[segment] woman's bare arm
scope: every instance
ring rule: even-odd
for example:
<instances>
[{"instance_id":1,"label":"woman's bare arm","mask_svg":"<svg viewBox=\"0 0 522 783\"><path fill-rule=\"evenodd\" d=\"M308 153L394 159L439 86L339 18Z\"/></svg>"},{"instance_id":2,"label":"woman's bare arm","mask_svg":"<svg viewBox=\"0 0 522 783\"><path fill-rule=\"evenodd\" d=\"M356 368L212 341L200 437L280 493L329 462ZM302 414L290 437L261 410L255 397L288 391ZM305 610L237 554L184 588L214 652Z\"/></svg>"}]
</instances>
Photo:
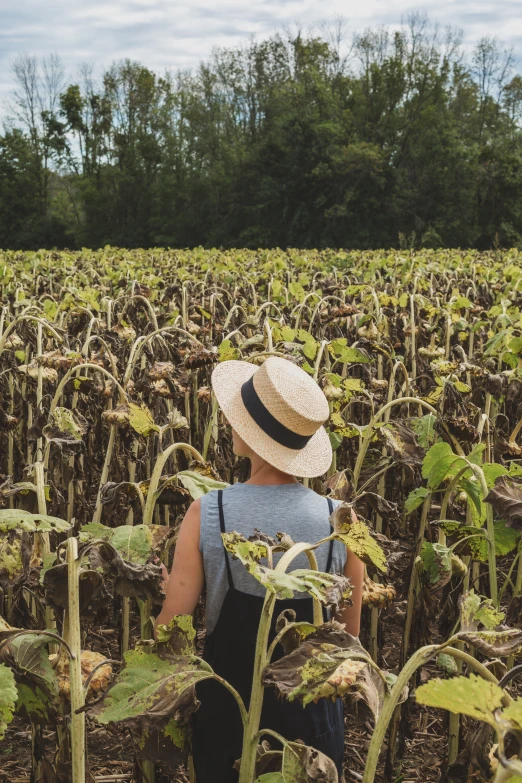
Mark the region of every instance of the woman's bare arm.
<instances>
[{"instance_id":1,"label":"woman's bare arm","mask_svg":"<svg viewBox=\"0 0 522 783\"><path fill-rule=\"evenodd\" d=\"M336 617L338 621L345 624L346 631L357 638L360 633L360 624L362 605L362 598L365 567L361 560L347 548L347 558L344 570L344 575L350 579L353 590L351 599L353 604L344 608L339 611Z\"/></svg>"},{"instance_id":2,"label":"woman's bare arm","mask_svg":"<svg viewBox=\"0 0 522 783\"><path fill-rule=\"evenodd\" d=\"M185 614L193 614L204 585L204 576L203 559L199 548L200 534L200 501L196 500L190 506L181 524L176 545L173 564L167 586L165 599L161 611L156 620L155 625L168 623L174 615Z\"/></svg>"}]
</instances>

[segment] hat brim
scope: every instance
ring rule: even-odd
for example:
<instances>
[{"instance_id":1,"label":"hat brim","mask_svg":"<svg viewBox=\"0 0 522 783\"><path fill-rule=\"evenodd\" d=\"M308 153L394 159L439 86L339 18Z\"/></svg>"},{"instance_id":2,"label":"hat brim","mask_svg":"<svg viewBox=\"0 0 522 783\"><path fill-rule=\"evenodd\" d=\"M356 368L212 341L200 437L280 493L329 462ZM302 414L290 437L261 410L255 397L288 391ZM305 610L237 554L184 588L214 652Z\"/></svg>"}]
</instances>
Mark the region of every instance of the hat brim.
<instances>
[{"instance_id":1,"label":"hat brim","mask_svg":"<svg viewBox=\"0 0 522 783\"><path fill-rule=\"evenodd\" d=\"M324 427L320 427L310 439L304 448L297 450L286 447L276 442L257 425L246 409L241 396L241 386L260 368L248 362L233 360L227 360L216 366L212 374L212 387L218 402L226 418L239 435L252 450L270 464L283 472L300 477L316 477L322 475L329 469L332 459L332 449L329 437Z\"/></svg>"}]
</instances>

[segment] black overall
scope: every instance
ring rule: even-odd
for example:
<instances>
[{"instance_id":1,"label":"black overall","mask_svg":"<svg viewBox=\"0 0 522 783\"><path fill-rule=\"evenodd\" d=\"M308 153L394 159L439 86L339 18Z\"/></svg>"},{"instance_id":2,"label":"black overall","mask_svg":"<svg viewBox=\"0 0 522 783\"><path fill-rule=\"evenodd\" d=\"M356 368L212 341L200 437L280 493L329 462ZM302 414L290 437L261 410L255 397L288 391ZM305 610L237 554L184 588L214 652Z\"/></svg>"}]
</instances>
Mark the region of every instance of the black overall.
<instances>
[{"instance_id":1,"label":"black overall","mask_svg":"<svg viewBox=\"0 0 522 783\"><path fill-rule=\"evenodd\" d=\"M228 580L228 589L215 628L205 641L203 657L221 677L225 678L239 692L248 710L251 690L256 641L264 598L239 591L234 588L228 553L224 547ZM197 695L201 704L194 717L193 749L196 783L236 783L239 774L233 770L233 764L242 754L242 725L237 704L231 694L216 680L207 680L197 684ZM260 729L270 728L290 740L299 739L328 755L335 762L341 779L344 742L344 720L343 701L339 698L334 702L324 699L304 707L297 701L289 702L278 697L274 688L265 689ZM275 621L282 610L291 609L295 611L297 620L313 622L313 602L311 598L280 600L276 601L269 641L275 637ZM222 533L225 529L221 489L218 494L219 519ZM280 659L285 652L278 644L272 660ZM328 555L327 572L332 566L333 540ZM266 737L274 749L277 743L271 738ZM329 511L333 512L333 505L328 498Z\"/></svg>"}]
</instances>

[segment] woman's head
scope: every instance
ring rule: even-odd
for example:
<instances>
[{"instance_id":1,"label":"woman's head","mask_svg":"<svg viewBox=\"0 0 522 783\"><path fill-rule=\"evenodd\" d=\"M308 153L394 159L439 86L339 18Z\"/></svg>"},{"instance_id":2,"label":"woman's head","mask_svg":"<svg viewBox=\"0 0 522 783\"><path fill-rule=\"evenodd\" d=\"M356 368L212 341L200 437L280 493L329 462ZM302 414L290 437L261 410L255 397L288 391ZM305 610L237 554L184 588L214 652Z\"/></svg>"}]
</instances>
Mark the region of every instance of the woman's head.
<instances>
[{"instance_id":1,"label":"woman's head","mask_svg":"<svg viewBox=\"0 0 522 783\"><path fill-rule=\"evenodd\" d=\"M232 426L233 451L235 455L241 457L245 457L251 459L253 451L245 442L239 435L236 430Z\"/></svg>"},{"instance_id":2,"label":"woman's head","mask_svg":"<svg viewBox=\"0 0 522 783\"><path fill-rule=\"evenodd\" d=\"M235 431L234 442L234 452L240 456L250 457L254 455L281 471L292 475L313 477L325 473L331 463L332 449L328 435L323 425L329 415L329 405L320 387L306 372L292 362L283 358L270 356L259 368L247 362L231 360L220 363L212 372L212 386L221 409Z\"/></svg>"}]
</instances>

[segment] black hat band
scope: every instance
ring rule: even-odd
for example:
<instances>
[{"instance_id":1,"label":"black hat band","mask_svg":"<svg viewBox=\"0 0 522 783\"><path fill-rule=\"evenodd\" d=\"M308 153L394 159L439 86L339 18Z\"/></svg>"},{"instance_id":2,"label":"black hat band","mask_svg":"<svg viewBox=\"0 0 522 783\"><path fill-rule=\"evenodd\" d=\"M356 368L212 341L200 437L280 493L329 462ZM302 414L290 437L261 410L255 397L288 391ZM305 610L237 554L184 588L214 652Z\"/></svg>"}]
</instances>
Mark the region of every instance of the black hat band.
<instances>
[{"instance_id":1,"label":"black hat band","mask_svg":"<svg viewBox=\"0 0 522 783\"><path fill-rule=\"evenodd\" d=\"M275 418L265 406L259 397L255 389L253 381L253 376L241 385L241 396L246 409L254 421L268 436L281 445L294 450L299 450L305 447L313 435L301 435L289 429Z\"/></svg>"}]
</instances>

